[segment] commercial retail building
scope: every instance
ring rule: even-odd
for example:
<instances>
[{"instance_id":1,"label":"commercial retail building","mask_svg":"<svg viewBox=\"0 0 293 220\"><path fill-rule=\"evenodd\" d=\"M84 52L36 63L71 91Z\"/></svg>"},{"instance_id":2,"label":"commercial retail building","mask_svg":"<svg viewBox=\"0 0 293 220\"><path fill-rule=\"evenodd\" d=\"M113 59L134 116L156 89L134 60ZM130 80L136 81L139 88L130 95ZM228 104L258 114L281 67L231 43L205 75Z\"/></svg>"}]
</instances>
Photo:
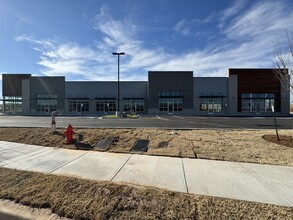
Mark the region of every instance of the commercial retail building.
<instances>
[{"instance_id":1,"label":"commercial retail building","mask_svg":"<svg viewBox=\"0 0 293 220\"><path fill-rule=\"evenodd\" d=\"M273 69L229 69L229 73L228 77L194 77L192 71L148 71L148 81L124 81L120 82L120 111L133 112L140 114L211 115L272 115L272 105L278 115L289 115L290 111L290 98L289 91L285 89L281 86L280 82L275 76ZM45 77L33 76L30 74L2 74L2 93L3 111L10 114L40 115L49 114L53 111L58 111L67 115L84 114L91 115L114 114L116 110L117 102L117 82L87 81L66 81L64 77Z\"/></svg>"}]
</instances>

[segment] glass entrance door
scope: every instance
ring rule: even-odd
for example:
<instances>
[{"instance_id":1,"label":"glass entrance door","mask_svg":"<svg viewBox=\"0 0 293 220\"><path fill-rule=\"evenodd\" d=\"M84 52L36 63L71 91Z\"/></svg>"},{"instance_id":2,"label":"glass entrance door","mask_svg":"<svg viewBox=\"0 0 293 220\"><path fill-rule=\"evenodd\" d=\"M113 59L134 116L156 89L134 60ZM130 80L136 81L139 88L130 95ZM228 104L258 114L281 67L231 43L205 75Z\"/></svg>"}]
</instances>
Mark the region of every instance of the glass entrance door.
<instances>
[{"instance_id":1,"label":"glass entrance door","mask_svg":"<svg viewBox=\"0 0 293 220\"><path fill-rule=\"evenodd\" d=\"M173 114L174 110L174 103L172 102L168 102L168 114Z\"/></svg>"},{"instance_id":2,"label":"glass entrance door","mask_svg":"<svg viewBox=\"0 0 293 220\"><path fill-rule=\"evenodd\" d=\"M109 114L109 103L107 102L108 103L104 103L104 114Z\"/></svg>"},{"instance_id":3,"label":"glass entrance door","mask_svg":"<svg viewBox=\"0 0 293 220\"><path fill-rule=\"evenodd\" d=\"M79 103L76 103L76 109L77 113L79 113L80 115L81 111L82 106L81 105L83 104Z\"/></svg>"},{"instance_id":4,"label":"glass entrance door","mask_svg":"<svg viewBox=\"0 0 293 220\"><path fill-rule=\"evenodd\" d=\"M136 114L136 110L137 112L136 107L136 103L132 103L131 108L131 113Z\"/></svg>"},{"instance_id":5,"label":"glass entrance door","mask_svg":"<svg viewBox=\"0 0 293 220\"><path fill-rule=\"evenodd\" d=\"M83 104L81 103L77 103L77 113L80 114L82 113L83 108Z\"/></svg>"},{"instance_id":6,"label":"glass entrance door","mask_svg":"<svg viewBox=\"0 0 293 220\"><path fill-rule=\"evenodd\" d=\"M261 112L261 105L260 100L256 99L255 101L254 99L254 112Z\"/></svg>"}]
</instances>

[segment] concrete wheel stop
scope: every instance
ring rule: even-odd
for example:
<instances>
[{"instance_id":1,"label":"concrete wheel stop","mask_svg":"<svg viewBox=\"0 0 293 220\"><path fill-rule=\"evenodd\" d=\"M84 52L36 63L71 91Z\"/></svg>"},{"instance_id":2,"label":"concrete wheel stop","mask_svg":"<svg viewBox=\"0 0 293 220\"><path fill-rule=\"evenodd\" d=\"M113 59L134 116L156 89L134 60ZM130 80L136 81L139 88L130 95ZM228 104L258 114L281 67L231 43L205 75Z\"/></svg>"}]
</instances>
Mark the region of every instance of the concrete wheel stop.
<instances>
[{"instance_id":1,"label":"concrete wheel stop","mask_svg":"<svg viewBox=\"0 0 293 220\"><path fill-rule=\"evenodd\" d=\"M132 147L131 152L147 152L149 143L150 141L146 139L137 139Z\"/></svg>"}]
</instances>

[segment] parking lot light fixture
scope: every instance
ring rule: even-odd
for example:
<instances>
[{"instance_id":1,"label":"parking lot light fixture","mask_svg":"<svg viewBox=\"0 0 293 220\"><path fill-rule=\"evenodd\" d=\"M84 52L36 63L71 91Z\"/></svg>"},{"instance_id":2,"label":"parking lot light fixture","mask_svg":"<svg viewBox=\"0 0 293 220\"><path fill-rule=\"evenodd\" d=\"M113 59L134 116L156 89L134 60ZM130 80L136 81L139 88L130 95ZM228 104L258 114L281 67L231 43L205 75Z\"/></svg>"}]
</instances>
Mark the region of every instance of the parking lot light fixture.
<instances>
[{"instance_id":1,"label":"parking lot light fixture","mask_svg":"<svg viewBox=\"0 0 293 220\"><path fill-rule=\"evenodd\" d=\"M119 86L120 78L120 55L125 55L125 53L123 52L114 52L111 54L118 56L118 81L117 96L117 103L116 116L119 116L120 114L120 90Z\"/></svg>"}]
</instances>

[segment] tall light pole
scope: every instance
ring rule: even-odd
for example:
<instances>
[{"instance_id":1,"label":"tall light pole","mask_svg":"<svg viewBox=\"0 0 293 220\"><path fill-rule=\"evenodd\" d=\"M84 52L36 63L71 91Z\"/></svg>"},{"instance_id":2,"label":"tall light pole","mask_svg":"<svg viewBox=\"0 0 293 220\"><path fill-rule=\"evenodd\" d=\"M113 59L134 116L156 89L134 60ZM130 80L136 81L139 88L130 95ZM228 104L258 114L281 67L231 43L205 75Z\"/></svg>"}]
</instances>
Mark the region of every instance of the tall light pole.
<instances>
[{"instance_id":1,"label":"tall light pole","mask_svg":"<svg viewBox=\"0 0 293 220\"><path fill-rule=\"evenodd\" d=\"M124 54L126 53L122 52L117 53L119 52L114 52L111 54L119 56L118 57L118 92L117 90L118 96L118 101L117 99L118 103L117 101L118 106L117 106L118 108L116 110L116 116L119 116L120 112L120 104L119 106L120 98L120 93L119 84L120 70L119 71L120 63L120 55L126 55Z\"/></svg>"}]
</instances>

